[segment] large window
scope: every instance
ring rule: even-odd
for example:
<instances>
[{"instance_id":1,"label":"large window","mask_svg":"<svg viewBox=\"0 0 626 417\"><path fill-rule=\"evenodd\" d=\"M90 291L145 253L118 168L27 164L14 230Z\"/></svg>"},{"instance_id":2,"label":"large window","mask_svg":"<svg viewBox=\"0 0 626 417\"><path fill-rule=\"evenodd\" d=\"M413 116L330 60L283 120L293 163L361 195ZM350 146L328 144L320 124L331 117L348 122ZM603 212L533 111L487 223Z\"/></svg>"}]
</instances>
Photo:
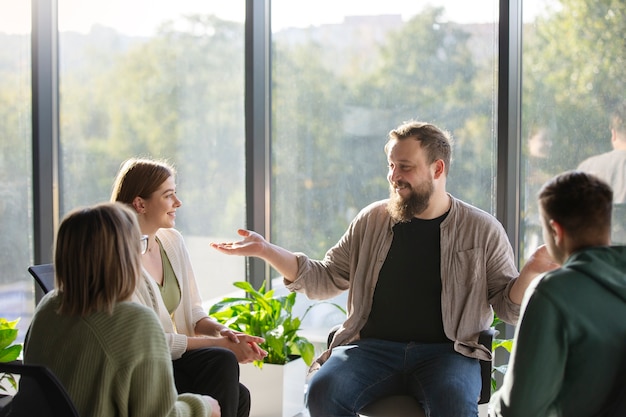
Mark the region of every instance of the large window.
<instances>
[{"instance_id":1,"label":"large window","mask_svg":"<svg viewBox=\"0 0 626 417\"><path fill-rule=\"evenodd\" d=\"M610 124L610 117L617 104L625 100L626 82L626 44L623 37L626 32L626 3L618 1L563 0L559 2L548 0L523 1L524 6L538 11L538 17L527 22L523 27L522 104L522 173L520 187L522 193L521 206L521 258L525 259L542 241L536 198L540 187L547 179L565 170L576 169L583 160L591 156L612 150ZM626 224L623 212L615 212L623 217L614 219L615 229Z\"/></svg>"},{"instance_id":2,"label":"large window","mask_svg":"<svg viewBox=\"0 0 626 417\"><path fill-rule=\"evenodd\" d=\"M184 205L178 210L177 227L183 234L190 251L201 294L205 300L222 296L235 289L231 282L245 280L244 258L223 256L209 247L209 242L227 240L245 223L244 144L244 2L218 1L173 1L166 0L86 2L81 0L59 0L60 124L61 216L74 207L109 200L113 179L120 165L127 158L144 156L167 160L175 165L177 172L177 192Z\"/></svg>"},{"instance_id":3,"label":"large window","mask_svg":"<svg viewBox=\"0 0 626 417\"><path fill-rule=\"evenodd\" d=\"M455 141L448 188L452 194L489 212L502 213L501 195L513 196L513 207L505 207L508 229L519 227L519 265L542 242L536 203L536 191L550 176L578 166L586 157L611 150L609 116L626 91L625 2L607 0L490 0L477 4L464 0L414 1L312 1L272 0L271 5L271 88L266 103L272 103L269 139L257 132L253 139L270 151L269 183L255 182L256 192L271 201L246 201L245 164L256 156L246 153L246 124L259 113L245 115L245 78L259 67L245 65L246 48L265 48L265 33L259 32L245 45L245 5L260 3L228 0L133 1L58 0L59 40L59 216L76 207L109 199L112 180L122 161L134 155L168 159L178 168L178 192L183 202L177 224L189 246L203 297L207 302L233 290L231 282L246 279L245 258L224 256L208 248L208 242L234 239L236 229L246 225L246 213L270 207L268 238L277 244L320 258L340 237L356 213L366 205L388 195L384 149L387 132L409 118L430 121L450 131ZM0 317L22 318L21 330L27 328L34 304L33 284L25 269L33 262L38 234L35 220L54 223L33 208L33 160L31 122L31 10L29 1L7 0L0 3L0 183L5 195L0 206ZM500 4L521 8L523 18L520 78L513 67L504 77L497 63L517 53L498 40ZM513 144L507 159L520 167L518 186L500 186L503 173L499 143ZM521 111L503 113L498 98L504 84L513 92L519 83L522 97L512 96ZM521 123L507 138L497 137L504 123L514 124ZM324 316L315 324L325 330L329 325ZM318 315L336 316L332 308Z\"/></svg>"},{"instance_id":4,"label":"large window","mask_svg":"<svg viewBox=\"0 0 626 417\"><path fill-rule=\"evenodd\" d=\"M447 189L455 196L495 214L495 186L498 1L485 2L479 9L471 3L454 1L424 2L373 2L351 1L336 2L273 0L272 5L272 148L271 239L275 243L318 259L339 239L357 212L372 202L388 197L387 162L383 149L389 130L410 119L431 122L451 132L455 142ZM331 313L330 321L338 319L331 308L319 312L312 310L310 316ZM333 324L319 320L321 335Z\"/></svg>"},{"instance_id":5,"label":"large window","mask_svg":"<svg viewBox=\"0 0 626 417\"><path fill-rule=\"evenodd\" d=\"M11 320L20 319L18 337L22 340L31 318L34 306L34 288L27 269L33 258L33 226L31 162L32 157L31 144L31 61L30 33L31 20L29 3L21 0L9 0L0 3L0 185L3 194L0 203L0 316Z\"/></svg>"},{"instance_id":6,"label":"large window","mask_svg":"<svg viewBox=\"0 0 626 417\"><path fill-rule=\"evenodd\" d=\"M450 131L455 142L448 189L456 196L495 214L495 130L497 42L497 1L482 6L479 13L465 15L453 7L476 8L461 2L440 2L425 6L420 2L377 2L375 7L362 7L363 1L344 1L331 7L322 7L318 2L298 3L297 7L289 0L274 0L272 4L273 55L272 82L273 115L272 149L272 239L277 243L319 257L337 241L354 215L369 203L388 196L386 160L383 150L387 133L405 120L414 119L432 122ZM289 26L296 21L301 27Z\"/></svg>"}]
</instances>

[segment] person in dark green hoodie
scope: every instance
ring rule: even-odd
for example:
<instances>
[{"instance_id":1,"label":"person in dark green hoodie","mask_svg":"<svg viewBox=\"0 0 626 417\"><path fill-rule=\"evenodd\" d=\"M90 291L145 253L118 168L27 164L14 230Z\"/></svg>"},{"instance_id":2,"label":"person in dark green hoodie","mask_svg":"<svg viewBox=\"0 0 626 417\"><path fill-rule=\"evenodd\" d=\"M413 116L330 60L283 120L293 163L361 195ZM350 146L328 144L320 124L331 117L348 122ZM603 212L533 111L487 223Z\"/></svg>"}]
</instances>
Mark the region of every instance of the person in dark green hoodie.
<instances>
[{"instance_id":1,"label":"person in dark green hoodie","mask_svg":"<svg viewBox=\"0 0 626 417\"><path fill-rule=\"evenodd\" d=\"M490 416L503 417L526 417L563 416L570 417L623 416L626 381L626 246L609 246L611 229L612 191L609 185L595 176L579 171L568 171L555 177L544 184L539 194L540 210L544 241L551 256L561 266L536 279L527 289L522 306L522 316L516 330L513 350L502 388L493 395L490 407Z\"/></svg>"}]
</instances>

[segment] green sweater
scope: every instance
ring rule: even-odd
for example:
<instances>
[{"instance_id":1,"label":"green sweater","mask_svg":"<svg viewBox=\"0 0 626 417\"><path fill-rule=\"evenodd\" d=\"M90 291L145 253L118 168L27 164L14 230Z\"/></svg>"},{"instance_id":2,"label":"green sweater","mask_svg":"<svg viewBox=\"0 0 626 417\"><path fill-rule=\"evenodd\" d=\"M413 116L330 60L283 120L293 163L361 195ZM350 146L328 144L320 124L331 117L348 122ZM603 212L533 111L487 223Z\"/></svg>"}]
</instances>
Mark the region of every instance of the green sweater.
<instances>
[{"instance_id":1,"label":"green sweater","mask_svg":"<svg viewBox=\"0 0 626 417\"><path fill-rule=\"evenodd\" d=\"M45 365L58 377L67 390L81 416L92 417L131 416L135 417L178 416L211 416L211 407L201 396L193 394L178 395L174 383L170 354L162 328L154 312L143 306L129 302L118 303L111 315L99 312L82 318L57 314L59 299L54 291L45 296L38 306L27 335L25 346L24 362Z\"/></svg>"},{"instance_id":2,"label":"green sweater","mask_svg":"<svg viewBox=\"0 0 626 417\"><path fill-rule=\"evenodd\" d=\"M626 386L626 258L626 247L592 247L572 254L562 267L533 282L525 294L521 323L516 331L514 347L502 388L492 398L492 416L505 417L580 417L594 416L616 398L617 390Z\"/></svg>"}]
</instances>

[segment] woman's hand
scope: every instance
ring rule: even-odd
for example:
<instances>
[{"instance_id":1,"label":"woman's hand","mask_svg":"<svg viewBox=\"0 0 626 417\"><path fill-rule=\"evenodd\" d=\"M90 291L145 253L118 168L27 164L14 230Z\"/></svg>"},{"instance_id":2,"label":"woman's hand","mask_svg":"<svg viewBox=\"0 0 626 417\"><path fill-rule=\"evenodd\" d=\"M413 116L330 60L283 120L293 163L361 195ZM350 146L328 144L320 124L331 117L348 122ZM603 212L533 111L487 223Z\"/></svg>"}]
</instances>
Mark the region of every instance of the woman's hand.
<instances>
[{"instance_id":1,"label":"woman's hand","mask_svg":"<svg viewBox=\"0 0 626 417\"><path fill-rule=\"evenodd\" d=\"M235 331L226 327L224 327L218 332L220 336L224 337L235 343L240 343L238 336L243 334L243 333Z\"/></svg>"},{"instance_id":2,"label":"woman's hand","mask_svg":"<svg viewBox=\"0 0 626 417\"><path fill-rule=\"evenodd\" d=\"M243 333L237 333L238 343L226 338L222 339L225 343L223 346L231 350L237 358L238 362L244 364L262 360L267 356L267 352L257 344L265 342L263 338L254 336L247 335Z\"/></svg>"},{"instance_id":3,"label":"woman's hand","mask_svg":"<svg viewBox=\"0 0 626 417\"><path fill-rule=\"evenodd\" d=\"M239 363L243 364L252 362L257 360L261 361L267 356L267 352L258 345L264 342L264 338L243 334L245 333L233 332L236 336L237 341L233 341L230 337L222 336L196 336L187 338L187 350L193 350L208 347L222 347L231 350L235 355Z\"/></svg>"},{"instance_id":4,"label":"woman's hand","mask_svg":"<svg viewBox=\"0 0 626 417\"><path fill-rule=\"evenodd\" d=\"M227 348L235 353L237 358L240 363L247 363L257 360L261 360L267 356L267 352L260 347L259 344L265 342L264 338L250 335L229 328L208 317L199 320L196 324L195 328L196 336L187 338L187 349L190 350L206 347L218 346Z\"/></svg>"},{"instance_id":5,"label":"woman's hand","mask_svg":"<svg viewBox=\"0 0 626 417\"><path fill-rule=\"evenodd\" d=\"M217 400L209 396L203 394L203 398L208 402L211 407L212 412L211 413L210 417L221 417L221 409L219 404Z\"/></svg>"}]
</instances>

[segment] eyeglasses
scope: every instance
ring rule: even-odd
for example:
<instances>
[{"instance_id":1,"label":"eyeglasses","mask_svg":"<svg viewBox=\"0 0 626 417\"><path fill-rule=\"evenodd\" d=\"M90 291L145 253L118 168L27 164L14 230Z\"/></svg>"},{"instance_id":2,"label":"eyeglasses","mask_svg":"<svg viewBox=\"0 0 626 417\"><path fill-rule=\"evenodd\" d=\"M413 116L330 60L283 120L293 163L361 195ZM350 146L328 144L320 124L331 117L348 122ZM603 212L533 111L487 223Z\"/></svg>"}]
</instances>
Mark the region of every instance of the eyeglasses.
<instances>
[{"instance_id":1,"label":"eyeglasses","mask_svg":"<svg viewBox=\"0 0 626 417\"><path fill-rule=\"evenodd\" d=\"M148 248L148 240L149 236L147 235L142 235L140 239L141 245L141 253L142 255L145 254Z\"/></svg>"}]
</instances>

